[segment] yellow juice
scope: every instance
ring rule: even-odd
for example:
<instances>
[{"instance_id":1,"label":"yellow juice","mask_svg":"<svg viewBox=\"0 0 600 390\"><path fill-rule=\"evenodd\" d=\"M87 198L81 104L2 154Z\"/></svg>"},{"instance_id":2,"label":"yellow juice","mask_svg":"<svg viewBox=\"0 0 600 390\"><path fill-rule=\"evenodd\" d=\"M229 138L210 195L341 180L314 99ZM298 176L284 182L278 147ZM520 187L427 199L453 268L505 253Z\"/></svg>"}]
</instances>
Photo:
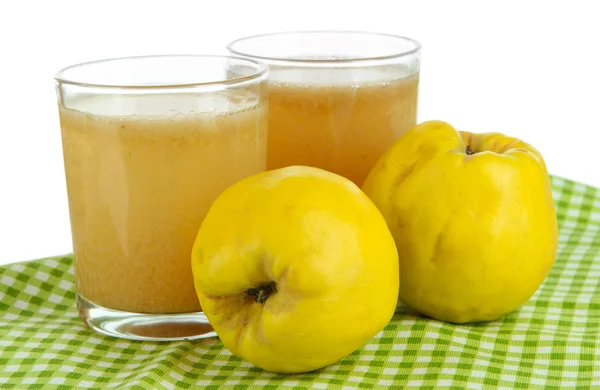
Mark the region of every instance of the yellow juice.
<instances>
[{"instance_id":1,"label":"yellow juice","mask_svg":"<svg viewBox=\"0 0 600 390\"><path fill-rule=\"evenodd\" d=\"M267 125L266 120L266 105L252 106L243 110L205 114L176 110L187 114L140 115L124 115L134 108L139 113L140 96L120 104L123 112L87 113L89 107L103 107L100 98L73 104L76 109L59 108L74 249L77 290L82 297L102 307L140 313L180 313L200 310L192 279L190 260L191 249L198 229L212 202L228 186L245 177L265 170Z\"/></svg>"},{"instance_id":2,"label":"yellow juice","mask_svg":"<svg viewBox=\"0 0 600 390\"><path fill-rule=\"evenodd\" d=\"M322 168L349 178L360 186L377 160L403 133L416 124L418 80L418 75L399 67L379 67L371 69L336 69L332 70L281 68L274 67L270 76L268 157L267 168L273 169L291 165L307 165Z\"/></svg>"}]
</instances>

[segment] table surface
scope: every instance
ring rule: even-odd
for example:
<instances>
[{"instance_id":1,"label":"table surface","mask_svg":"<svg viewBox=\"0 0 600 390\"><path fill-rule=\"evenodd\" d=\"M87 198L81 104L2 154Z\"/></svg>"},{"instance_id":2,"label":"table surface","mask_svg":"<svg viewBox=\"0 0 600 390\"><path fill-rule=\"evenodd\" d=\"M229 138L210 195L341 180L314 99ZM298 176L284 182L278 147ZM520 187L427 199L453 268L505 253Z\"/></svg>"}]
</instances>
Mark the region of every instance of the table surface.
<instances>
[{"instance_id":1,"label":"table surface","mask_svg":"<svg viewBox=\"0 0 600 390\"><path fill-rule=\"evenodd\" d=\"M407 308L402 308L385 329L358 350L336 364L311 373L289 376L268 373L230 354L217 338L166 343L131 341L109 338L94 333L83 326L75 310L72 256L65 256L12 264L0 268L0 388L30 389L109 388L246 388L378 388L386 386L478 388L495 387L532 389L539 388L600 388L600 201L600 191L569 180L553 177L552 183L559 221L559 248L557 260L548 278L531 299L519 310L497 321L478 324L455 325L424 318Z\"/></svg>"}]
</instances>

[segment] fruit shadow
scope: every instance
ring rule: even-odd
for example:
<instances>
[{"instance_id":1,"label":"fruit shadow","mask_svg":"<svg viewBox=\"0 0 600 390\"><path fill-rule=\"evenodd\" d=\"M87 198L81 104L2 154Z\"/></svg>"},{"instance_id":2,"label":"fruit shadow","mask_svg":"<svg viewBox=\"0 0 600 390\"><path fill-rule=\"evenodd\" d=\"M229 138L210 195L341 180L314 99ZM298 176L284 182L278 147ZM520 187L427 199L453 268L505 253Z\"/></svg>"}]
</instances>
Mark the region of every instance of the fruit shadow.
<instances>
[{"instance_id":1,"label":"fruit shadow","mask_svg":"<svg viewBox=\"0 0 600 390\"><path fill-rule=\"evenodd\" d=\"M438 320L418 312L407 305L399 303L392 319L386 329L391 328L393 329L403 325L413 325L419 323L423 324L434 323L440 324L443 326L447 326L475 330L485 330L491 327L495 327L500 326L505 323L510 324L514 324L519 314L519 310L518 309L496 320L461 323L455 323Z\"/></svg>"}]
</instances>

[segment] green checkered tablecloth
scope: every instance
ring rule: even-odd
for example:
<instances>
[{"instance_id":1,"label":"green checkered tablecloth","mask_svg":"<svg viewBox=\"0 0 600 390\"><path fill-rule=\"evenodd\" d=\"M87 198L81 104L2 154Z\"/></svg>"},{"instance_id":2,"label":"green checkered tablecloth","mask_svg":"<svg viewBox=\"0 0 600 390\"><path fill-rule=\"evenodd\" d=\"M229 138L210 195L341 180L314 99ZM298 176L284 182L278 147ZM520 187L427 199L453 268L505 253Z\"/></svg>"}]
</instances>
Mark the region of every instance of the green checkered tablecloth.
<instances>
[{"instance_id":1,"label":"green checkered tablecloth","mask_svg":"<svg viewBox=\"0 0 600 390\"><path fill-rule=\"evenodd\" d=\"M139 389L212 388L338 388L351 389L397 387L460 388L600 388L600 190L553 176L552 181L560 228L558 259L550 275L531 300L519 310L498 321L472 325L453 325L421 317L408 309L396 315L388 326L359 350L336 364L316 372L301 375L285 376L265 372L231 355L217 339L163 343L125 341L97 335L83 326L75 309L72 258L67 256L13 264L0 268L0 389L134 388Z\"/></svg>"}]
</instances>

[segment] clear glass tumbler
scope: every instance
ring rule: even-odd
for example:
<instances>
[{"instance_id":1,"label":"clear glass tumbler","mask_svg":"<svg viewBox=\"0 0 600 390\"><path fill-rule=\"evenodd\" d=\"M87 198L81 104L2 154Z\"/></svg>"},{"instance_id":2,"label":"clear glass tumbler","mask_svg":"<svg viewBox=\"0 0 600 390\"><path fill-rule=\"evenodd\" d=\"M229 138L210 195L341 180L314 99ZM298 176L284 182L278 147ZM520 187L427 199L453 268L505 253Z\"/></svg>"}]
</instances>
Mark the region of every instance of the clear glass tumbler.
<instances>
[{"instance_id":1,"label":"clear glass tumbler","mask_svg":"<svg viewBox=\"0 0 600 390\"><path fill-rule=\"evenodd\" d=\"M212 336L214 332L202 312L194 288L191 270L191 250L199 227L212 202L225 188L243 178L265 170L267 133L267 66L252 60L223 56L182 55L121 58L80 64L59 71L55 78L56 82L72 233L78 310L84 323L99 333L128 339L167 340L189 339Z\"/></svg>"},{"instance_id":2,"label":"clear glass tumbler","mask_svg":"<svg viewBox=\"0 0 600 390\"><path fill-rule=\"evenodd\" d=\"M360 186L376 161L399 137L416 123L420 60L420 45L416 41L404 37L374 33L325 31L277 33L243 38L230 43L227 48L236 55L259 60L269 65L269 129L267 169L273 169L291 165L307 165L322 168L345 176Z\"/></svg>"}]
</instances>

